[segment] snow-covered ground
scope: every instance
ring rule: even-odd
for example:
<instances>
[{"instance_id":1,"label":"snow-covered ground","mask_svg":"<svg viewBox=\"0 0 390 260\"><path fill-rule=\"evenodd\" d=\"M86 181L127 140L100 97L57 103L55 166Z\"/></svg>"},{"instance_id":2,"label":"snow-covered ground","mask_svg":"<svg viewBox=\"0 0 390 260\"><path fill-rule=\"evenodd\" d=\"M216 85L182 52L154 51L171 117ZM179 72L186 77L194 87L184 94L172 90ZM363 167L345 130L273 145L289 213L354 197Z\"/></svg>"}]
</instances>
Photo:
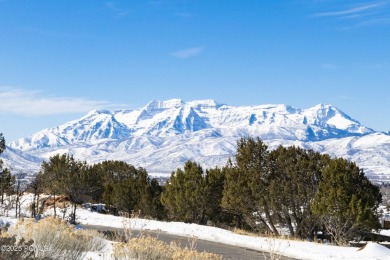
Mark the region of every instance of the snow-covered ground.
<instances>
[{"instance_id":1,"label":"snow-covered ground","mask_svg":"<svg viewBox=\"0 0 390 260\"><path fill-rule=\"evenodd\" d=\"M257 237L238 234L222 229L213 227L177 222L167 222L135 218L131 219L118 216L107 215L89 211L88 209L79 208L77 211L77 220L80 224L89 225L97 225L109 227L123 228L123 227L140 230L156 230L182 236L195 236L199 239L206 240L263 251L268 251L298 259L311 259L316 260L327 259L386 260L390 260L390 249L376 243L369 243L362 249L351 247L344 247L310 242L278 239L262 237ZM103 253L90 252L85 259L107 259L112 247L108 246ZM29 204L32 200L32 194L24 196L22 200L25 214ZM8 217L0 217L0 222L8 222L15 223L11 210ZM53 213L50 209L44 215L50 215ZM383 231L383 234L388 234L390 231Z\"/></svg>"},{"instance_id":2,"label":"snow-covered ground","mask_svg":"<svg viewBox=\"0 0 390 260\"><path fill-rule=\"evenodd\" d=\"M182 236L195 236L199 239L206 240L264 251L270 251L277 252L283 255L299 259L356 259L367 260L390 259L390 250L383 246L375 243L369 243L364 249L359 251L358 248L346 247L341 247L310 242L257 237L249 236L237 234L230 231L218 228L193 224L189 224L178 222L168 222L140 219L125 219L122 217L108 215L104 215L86 210L80 209L78 213L78 219L81 224L97 225L122 228L125 225L133 229L156 230Z\"/></svg>"}]
</instances>

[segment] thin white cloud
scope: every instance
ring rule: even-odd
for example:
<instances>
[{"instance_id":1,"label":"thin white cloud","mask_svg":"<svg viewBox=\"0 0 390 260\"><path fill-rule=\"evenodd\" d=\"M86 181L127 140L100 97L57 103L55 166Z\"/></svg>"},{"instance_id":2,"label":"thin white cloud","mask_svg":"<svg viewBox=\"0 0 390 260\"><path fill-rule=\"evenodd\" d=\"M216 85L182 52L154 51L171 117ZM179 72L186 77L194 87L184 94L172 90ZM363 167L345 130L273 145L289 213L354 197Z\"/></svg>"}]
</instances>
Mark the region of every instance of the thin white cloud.
<instances>
[{"instance_id":1,"label":"thin white cloud","mask_svg":"<svg viewBox=\"0 0 390 260\"><path fill-rule=\"evenodd\" d=\"M33 116L51 115L69 113L76 113L87 112L96 109L100 109L104 107L107 107L108 103L104 101L89 100L80 98L60 97L48 97L42 96L40 92L34 91L29 91L17 88L5 87L0 87L0 113L8 113L20 115Z\"/></svg>"},{"instance_id":2,"label":"thin white cloud","mask_svg":"<svg viewBox=\"0 0 390 260\"><path fill-rule=\"evenodd\" d=\"M119 17L123 17L128 15L129 14L129 10L122 8L118 7L115 3L111 2L107 2L105 5L109 10L115 14L115 16Z\"/></svg>"},{"instance_id":3,"label":"thin white cloud","mask_svg":"<svg viewBox=\"0 0 390 260\"><path fill-rule=\"evenodd\" d=\"M176 51L171 53L172 56L183 59L198 55L199 54L205 49L202 47L196 47L192 48L183 50Z\"/></svg>"},{"instance_id":4,"label":"thin white cloud","mask_svg":"<svg viewBox=\"0 0 390 260\"><path fill-rule=\"evenodd\" d=\"M390 18L375 18L373 19L368 19L364 21L362 21L353 25L341 27L343 28L340 29L347 30L358 28L371 26L388 25L390 24Z\"/></svg>"},{"instance_id":5,"label":"thin white cloud","mask_svg":"<svg viewBox=\"0 0 390 260\"><path fill-rule=\"evenodd\" d=\"M327 12L318 13L313 15L315 17L319 17L342 16L348 16L361 13L365 11L377 8L382 5L383 5L383 2L376 2L378 3L373 3L355 7L339 11Z\"/></svg>"}]
</instances>

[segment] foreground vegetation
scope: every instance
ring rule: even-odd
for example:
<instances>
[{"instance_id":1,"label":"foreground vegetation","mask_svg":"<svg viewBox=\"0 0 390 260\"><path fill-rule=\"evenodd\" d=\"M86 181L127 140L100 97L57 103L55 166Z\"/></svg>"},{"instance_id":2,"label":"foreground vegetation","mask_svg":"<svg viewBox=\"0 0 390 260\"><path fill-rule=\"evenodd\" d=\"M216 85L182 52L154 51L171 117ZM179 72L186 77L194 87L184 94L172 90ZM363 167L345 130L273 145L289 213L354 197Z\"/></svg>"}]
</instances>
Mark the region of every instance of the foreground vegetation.
<instances>
[{"instance_id":1,"label":"foreground vegetation","mask_svg":"<svg viewBox=\"0 0 390 260\"><path fill-rule=\"evenodd\" d=\"M205 218L217 223L242 228L278 236L283 228L288 230L290 236L303 239L311 239L320 231L330 235L333 242L337 244L343 244L354 238L358 239L362 237L373 229L379 228L377 209L381 201L381 194L378 187L374 186L354 163L341 158L333 158L310 150L306 150L296 147L279 147L271 152L261 139L244 138L239 141L234 163L230 160L225 167L208 170L204 173L199 165L193 162L187 162L183 170L179 169L172 174L165 190L162 194L162 201L168 212L168 218L190 222L205 223Z\"/></svg>"},{"instance_id":2,"label":"foreground vegetation","mask_svg":"<svg viewBox=\"0 0 390 260\"><path fill-rule=\"evenodd\" d=\"M113 237L119 241L110 242L101 234L94 230L78 230L73 226L58 218L49 217L38 221L31 219L20 220L14 227L8 229L0 229L0 245L2 245L0 252L0 259L18 260L21 259L54 259L58 260L79 259L87 259L87 252L99 252L112 259L124 260L129 259L166 260L214 260L221 259L221 256L215 254L204 252L199 252L195 250L195 240L191 247L186 247L182 248L179 244L173 243L168 245L161 241L146 234L146 233L136 237L127 237L123 240L122 236ZM106 250L112 243L113 250L108 250L107 254L101 252ZM124 233L130 234L132 230L123 230Z\"/></svg>"},{"instance_id":3,"label":"foreground vegetation","mask_svg":"<svg viewBox=\"0 0 390 260\"><path fill-rule=\"evenodd\" d=\"M219 255L215 254L206 252L200 252L196 251L194 247L193 248L185 247L184 249L180 247L180 245L174 242L170 243L169 245L153 237L149 236L141 236L143 237L129 239L126 243L118 243L114 244L114 259L143 259L148 260L152 259L167 260L219 260L223 258Z\"/></svg>"},{"instance_id":4,"label":"foreground vegetation","mask_svg":"<svg viewBox=\"0 0 390 260\"><path fill-rule=\"evenodd\" d=\"M83 259L88 251L100 251L106 246L106 242L97 231L80 230L76 230L74 226L70 226L64 221L57 218L47 218L36 222L33 220L21 220L13 227L7 231L3 230L0 239L3 246L1 252L5 258L1 259Z\"/></svg>"},{"instance_id":5,"label":"foreground vegetation","mask_svg":"<svg viewBox=\"0 0 390 260\"><path fill-rule=\"evenodd\" d=\"M39 199L40 194L44 192L54 197L54 213L56 217L56 196L63 195L72 203L72 212L70 222L75 223L77 206L85 202L105 203L107 213L132 215L163 220L172 220L226 227L236 227L265 234L280 235L281 230L288 230L290 236L303 239L313 239L319 230L330 235L334 243L343 244L348 240L360 238L373 229L379 228L377 210L382 198L379 189L368 180L363 171L352 162L296 147L279 147L271 152L260 138L243 138L237 142L237 151L234 160L229 160L225 167L204 170L197 162L187 161L183 168L173 172L165 186L161 186L156 179L150 179L145 169L118 161L107 161L92 165L77 160L70 155L55 155L42 164L41 170L28 187L24 187L5 170L2 171L1 184L2 194L14 191L17 195L22 191L28 189L36 195L31 207L32 217L37 217L42 213L43 207ZM16 215L18 215L18 201L16 201ZM0 153L6 148L2 144Z\"/></svg>"}]
</instances>

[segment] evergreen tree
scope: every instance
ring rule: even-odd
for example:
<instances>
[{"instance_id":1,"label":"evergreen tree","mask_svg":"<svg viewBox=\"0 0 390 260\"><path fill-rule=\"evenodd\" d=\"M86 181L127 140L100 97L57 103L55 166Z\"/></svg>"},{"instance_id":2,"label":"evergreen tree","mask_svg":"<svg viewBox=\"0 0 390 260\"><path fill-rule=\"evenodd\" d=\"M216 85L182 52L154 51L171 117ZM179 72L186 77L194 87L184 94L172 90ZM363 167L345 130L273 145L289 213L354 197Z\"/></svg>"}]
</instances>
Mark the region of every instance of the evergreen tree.
<instances>
[{"instance_id":1,"label":"evergreen tree","mask_svg":"<svg viewBox=\"0 0 390 260\"><path fill-rule=\"evenodd\" d=\"M147 200L145 205L144 206L144 214L153 218L155 218L159 220L162 220L166 218L166 211L162 203L161 202L161 196L163 192L163 187L160 186L157 179L153 178L148 185L147 194Z\"/></svg>"},{"instance_id":2,"label":"evergreen tree","mask_svg":"<svg viewBox=\"0 0 390 260\"><path fill-rule=\"evenodd\" d=\"M40 213L41 215L39 202L40 200L40 194L43 193L44 189L44 184L45 180L43 178L42 174L38 173L34 178L28 185L28 191L32 192L34 195L34 197L31 206L31 216L32 218L36 218Z\"/></svg>"},{"instance_id":3,"label":"evergreen tree","mask_svg":"<svg viewBox=\"0 0 390 260\"><path fill-rule=\"evenodd\" d=\"M43 190L49 194L53 195L53 200L54 218L57 214L56 209L56 196L61 194L62 191L60 187L60 176L65 172L67 167L66 158L67 157L65 154L61 155L57 154L49 159L49 161L43 161L41 166L41 170L39 174L43 176L41 177L47 181L43 185Z\"/></svg>"},{"instance_id":4,"label":"evergreen tree","mask_svg":"<svg viewBox=\"0 0 390 260\"><path fill-rule=\"evenodd\" d=\"M126 212L130 215L135 212L150 216L153 207L159 207L150 203L157 201L149 196L156 195L157 197L157 191L153 191L156 193L150 193L150 180L145 169L141 168L136 168L132 165L119 161L106 161L96 164L92 167L95 174L100 176L97 179L101 180L100 186L103 191L102 198L106 206L110 212L115 213L119 210L120 211ZM154 188L158 189L155 184Z\"/></svg>"},{"instance_id":5,"label":"evergreen tree","mask_svg":"<svg viewBox=\"0 0 390 260\"><path fill-rule=\"evenodd\" d=\"M172 172L170 178L167 182L165 186L165 190L162 194L161 199L162 204L163 204L167 211L167 215L169 219L185 221L186 219L186 207L187 207L184 196L185 186L184 187L185 181L184 174L183 170L179 168L176 172Z\"/></svg>"},{"instance_id":6,"label":"evergreen tree","mask_svg":"<svg viewBox=\"0 0 390 260\"><path fill-rule=\"evenodd\" d=\"M224 197L222 203L223 207L230 211L238 216L242 215L247 223L254 229L272 233L278 236L278 231L275 226L273 213L271 207L268 189L270 184L270 170L268 146L259 138L242 138L237 142L236 164L228 164L226 170L227 173L224 193Z\"/></svg>"},{"instance_id":7,"label":"evergreen tree","mask_svg":"<svg viewBox=\"0 0 390 260\"><path fill-rule=\"evenodd\" d=\"M353 163L341 158L337 158L330 161L326 168L323 171L322 178L317 191L311 204L312 210L321 220L327 232L331 234L335 243L342 244L355 237L370 231L375 228L379 228L379 223L377 213L377 209L381 200L381 194L378 187L374 186L367 178L362 170Z\"/></svg>"},{"instance_id":8,"label":"evergreen tree","mask_svg":"<svg viewBox=\"0 0 390 260\"><path fill-rule=\"evenodd\" d=\"M5 141L5 139L2 133L0 133L0 155L3 153L6 148Z\"/></svg>"},{"instance_id":9,"label":"evergreen tree","mask_svg":"<svg viewBox=\"0 0 390 260\"><path fill-rule=\"evenodd\" d=\"M163 193L161 199L162 204L165 206L168 212L168 216L172 219L193 223L205 224L207 220L206 215L207 204L205 179L202 167L198 164L194 162L189 161L185 163L184 170L180 169L172 173Z\"/></svg>"},{"instance_id":10,"label":"evergreen tree","mask_svg":"<svg viewBox=\"0 0 390 260\"><path fill-rule=\"evenodd\" d=\"M94 167L89 165L85 165L84 172L84 177L85 187L86 187L84 196L86 201L97 203L103 203L104 187L103 176L99 174L97 174Z\"/></svg>"},{"instance_id":11,"label":"evergreen tree","mask_svg":"<svg viewBox=\"0 0 390 260\"><path fill-rule=\"evenodd\" d=\"M85 162L77 161L72 156L65 154L61 155L56 155L50 158L48 162L43 162L41 174L49 181L45 188L47 189L55 194L61 194L67 196L72 205L72 209L70 219L70 223L76 223L76 213L77 205L79 205L86 201L88 197L90 197L95 188L91 183L90 179L92 175L89 172L88 166Z\"/></svg>"},{"instance_id":12,"label":"evergreen tree","mask_svg":"<svg viewBox=\"0 0 390 260\"><path fill-rule=\"evenodd\" d=\"M109 212L116 214L118 209L118 199L114 196L119 192L114 192L120 182L125 181L129 178L133 178L131 172L135 172L135 168L128 164L124 162L118 161L105 161L100 163L99 163L92 166L92 170L99 180L102 180L99 183L103 192L100 194L101 198L100 198L105 204ZM119 210L123 210L122 208Z\"/></svg>"},{"instance_id":13,"label":"evergreen tree","mask_svg":"<svg viewBox=\"0 0 390 260\"><path fill-rule=\"evenodd\" d=\"M217 167L215 168L206 170L205 181L205 192L204 196L206 197L206 213L207 219L211 220L214 225L229 224L231 223L233 215L228 213L227 211L223 210L222 205L223 192L225 183L226 175L224 170Z\"/></svg>"},{"instance_id":14,"label":"evergreen tree","mask_svg":"<svg viewBox=\"0 0 390 260\"><path fill-rule=\"evenodd\" d=\"M3 205L4 199L4 194L11 194L13 191L13 187L15 184L15 176L11 174L11 172L6 168L2 170L1 171L1 166L0 168L1 172L0 173L0 178L1 196L1 205Z\"/></svg>"},{"instance_id":15,"label":"evergreen tree","mask_svg":"<svg viewBox=\"0 0 390 260\"><path fill-rule=\"evenodd\" d=\"M288 227L291 236L304 238L311 237L313 232L317 227L316 223L317 221L310 208L310 202L316 192L321 176L321 172L323 168L329 160L329 156L319 154L311 150L305 150L294 146L286 148L281 146L269 153L270 155L271 172L269 192L273 210L277 215L281 225Z\"/></svg>"},{"instance_id":16,"label":"evergreen tree","mask_svg":"<svg viewBox=\"0 0 390 260\"><path fill-rule=\"evenodd\" d=\"M117 214L117 210L115 206L114 205L114 185L111 183L104 183L104 189L103 198L103 202L105 205L106 210L108 210L108 213L113 214Z\"/></svg>"},{"instance_id":17,"label":"evergreen tree","mask_svg":"<svg viewBox=\"0 0 390 260\"><path fill-rule=\"evenodd\" d=\"M7 168L3 169L3 162L0 157L0 175L1 201L0 201L2 206L3 205L4 199L4 194L7 193L11 193L13 189L13 185L15 184L15 178L10 172ZM5 151L6 147L5 143L5 139L2 133L0 133L0 156Z\"/></svg>"},{"instance_id":18,"label":"evergreen tree","mask_svg":"<svg viewBox=\"0 0 390 260\"><path fill-rule=\"evenodd\" d=\"M222 208L231 214L235 217L236 222L235 226L240 229L243 228L243 220L244 212L247 212L249 203L253 202L249 199L245 199L245 195L244 197L243 194L250 194L250 192L246 179L242 177L240 173L238 168L234 166L231 160L229 158L227 165L223 169L225 176L225 180L221 204ZM251 209L255 207L251 204L250 204Z\"/></svg>"}]
</instances>

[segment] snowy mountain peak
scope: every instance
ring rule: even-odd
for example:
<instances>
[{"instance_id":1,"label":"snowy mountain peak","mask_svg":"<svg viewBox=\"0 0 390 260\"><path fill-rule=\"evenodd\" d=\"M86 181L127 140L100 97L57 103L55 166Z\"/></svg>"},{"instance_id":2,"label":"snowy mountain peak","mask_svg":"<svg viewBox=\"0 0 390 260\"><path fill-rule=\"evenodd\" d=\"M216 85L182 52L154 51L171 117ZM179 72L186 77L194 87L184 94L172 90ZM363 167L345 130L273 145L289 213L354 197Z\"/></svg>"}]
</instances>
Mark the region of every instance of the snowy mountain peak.
<instances>
[{"instance_id":1,"label":"snowy mountain peak","mask_svg":"<svg viewBox=\"0 0 390 260\"><path fill-rule=\"evenodd\" d=\"M267 105L253 106L251 107L256 108L260 108L266 111L274 113L287 114L291 114L300 113L301 109L297 109L289 105L283 104L265 104Z\"/></svg>"},{"instance_id":2,"label":"snowy mountain peak","mask_svg":"<svg viewBox=\"0 0 390 260\"><path fill-rule=\"evenodd\" d=\"M89 117L91 116L103 114L107 114L110 115L111 113L111 111L107 110L93 110L88 113L87 114L85 117Z\"/></svg>"},{"instance_id":3,"label":"snowy mountain peak","mask_svg":"<svg viewBox=\"0 0 390 260\"><path fill-rule=\"evenodd\" d=\"M24 150L40 149L44 147L57 147L83 143L88 145L102 142L106 140L115 140L120 141L137 136L143 135L164 137L178 135L188 132L194 132L209 129L231 136L249 135L260 136L264 139L273 139L279 137L290 140L310 141L349 136L364 135L374 131L362 125L357 121L352 119L334 106L322 104L303 110L282 104L276 105L264 105L245 107L237 107L220 105L213 100L197 100L185 102L180 99L172 99L164 101L153 100L141 109L129 111L121 110L112 112L107 110L93 110L83 117L52 129L46 129L31 136L11 143L11 147Z\"/></svg>"},{"instance_id":4,"label":"snowy mountain peak","mask_svg":"<svg viewBox=\"0 0 390 260\"><path fill-rule=\"evenodd\" d=\"M204 109L209 109L207 108L216 109L223 105L222 104L218 104L215 100L209 99L205 100L197 100L186 102L187 105L194 108L199 110Z\"/></svg>"},{"instance_id":5,"label":"snowy mountain peak","mask_svg":"<svg viewBox=\"0 0 390 260\"><path fill-rule=\"evenodd\" d=\"M164 101L154 100L150 101L144 108L144 110L148 111L159 110L163 109L176 108L180 107L185 103L180 99L171 99L169 100Z\"/></svg>"},{"instance_id":6,"label":"snowy mountain peak","mask_svg":"<svg viewBox=\"0 0 390 260\"><path fill-rule=\"evenodd\" d=\"M336 107L332 106L334 105L326 104L319 104L315 106L306 110L311 111L315 114L315 116L320 119L325 120L329 119L337 115L339 115L346 118L346 119L351 120L351 118Z\"/></svg>"},{"instance_id":7,"label":"snowy mountain peak","mask_svg":"<svg viewBox=\"0 0 390 260\"><path fill-rule=\"evenodd\" d=\"M218 104L215 100L197 100L184 102L178 98L164 101L153 100L140 109L111 111L105 110L94 110L83 117L54 128L45 129L28 137L14 141L9 145L13 150L17 149L40 159L47 159L55 153L72 153L79 159L95 162L112 159L121 160L146 168L151 172L169 172L181 166L187 160L195 160L206 166L212 167L226 163L227 158L234 154L237 139L244 136L258 136L274 148L278 145L295 145L353 159L354 158L366 165L371 165L363 158L376 158L375 167L390 167L390 136L375 131L363 125L332 105L321 104L305 109L301 109L282 104L274 104L238 107ZM366 151L374 151L379 150L376 155L365 155ZM382 149L373 149L371 145L376 145Z\"/></svg>"},{"instance_id":8,"label":"snowy mountain peak","mask_svg":"<svg viewBox=\"0 0 390 260\"><path fill-rule=\"evenodd\" d=\"M340 130L353 135L360 134L369 134L375 131L371 129L362 125L358 121L353 119L335 106L327 104L320 104L305 110L304 109L303 113L308 120L307 123L315 126L335 129Z\"/></svg>"}]
</instances>

